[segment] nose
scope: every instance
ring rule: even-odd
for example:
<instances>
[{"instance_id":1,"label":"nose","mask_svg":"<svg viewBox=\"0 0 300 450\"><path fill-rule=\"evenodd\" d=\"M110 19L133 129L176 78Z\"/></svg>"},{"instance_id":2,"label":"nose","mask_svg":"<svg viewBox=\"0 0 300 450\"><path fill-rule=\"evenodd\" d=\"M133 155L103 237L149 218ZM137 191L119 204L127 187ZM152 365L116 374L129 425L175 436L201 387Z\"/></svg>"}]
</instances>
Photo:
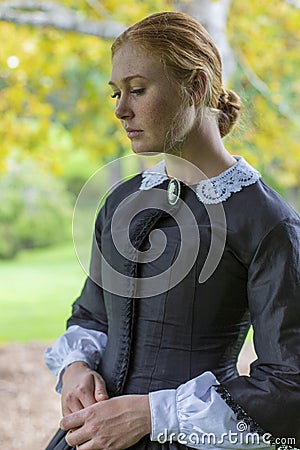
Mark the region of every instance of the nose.
<instances>
[{"instance_id":1,"label":"nose","mask_svg":"<svg viewBox=\"0 0 300 450\"><path fill-rule=\"evenodd\" d=\"M121 96L117 103L115 111L115 114L118 119L122 120L126 119L131 118L135 115L134 114L128 103L125 96Z\"/></svg>"}]
</instances>

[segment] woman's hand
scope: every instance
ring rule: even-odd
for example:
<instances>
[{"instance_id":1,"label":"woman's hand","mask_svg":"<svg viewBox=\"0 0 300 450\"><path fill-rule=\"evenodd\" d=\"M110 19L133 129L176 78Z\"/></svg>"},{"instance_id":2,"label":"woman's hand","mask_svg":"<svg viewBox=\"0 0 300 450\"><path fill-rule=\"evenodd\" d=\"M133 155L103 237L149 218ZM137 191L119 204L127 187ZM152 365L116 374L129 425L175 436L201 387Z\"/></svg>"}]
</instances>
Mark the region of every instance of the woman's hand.
<instances>
[{"instance_id":1,"label":"woman's hand","mask_svg":"<svg viewBox=\"0 0 300 450\"><path fill-rule=\"evenodd\" d=\"M97 403L63 418L60 424L61 428L69 431L66 437L67 443L71 446L78 446L78 450L100 450L104 449L117 450L125 449L138 441L145 435L151 432L151 419L149 401L148 395L124 395L126 396L116 397L103 402Z\"/></svg>"},{"instance_id":2,"label":"woman's hand","mask_svg":"<svg viewBox=\"0 0 300 450\"><path fill-rule=\"evenodd\" d=\"M62 395L61 399L62 411L63 416L79 411L97 402L108 399L105 382L101 376L101 375L89 368L89 366L84 362L79 361L72 364L66 368L62 378Z\"/></svg>"}]
</instances>

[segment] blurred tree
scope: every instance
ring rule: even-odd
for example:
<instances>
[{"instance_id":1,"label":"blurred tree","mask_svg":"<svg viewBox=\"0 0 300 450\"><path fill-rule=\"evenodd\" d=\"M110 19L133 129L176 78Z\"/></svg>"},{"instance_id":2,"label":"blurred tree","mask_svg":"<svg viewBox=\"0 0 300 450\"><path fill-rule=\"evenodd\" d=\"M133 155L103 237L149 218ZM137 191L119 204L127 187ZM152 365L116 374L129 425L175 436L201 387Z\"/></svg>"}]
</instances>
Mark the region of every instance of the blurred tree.
<instances>
[{"instance_id":1,"label":"blurred tree","mask_svg":"<svg viewBox=\"0 0 300 450\"><path fill-rule=\"evenodd\" d=\"M75 151L86 151L99 164L101 158L122 155L129 147L126 136L123 135L113 114L114 101L110 99L110 89L107 84L110 67L110 39L112 35L106 33L105 40L98 37L72 32L67 34L53 26L33 27L43 22L45 14L50 25L54 25L51 20L65 27L66 20L71 20L72 27L78 17L78 23L84 22L91 31L92 25L107 17L115 17L115 34L125 28L116 23L128 24L153 12L167 7L168 2L164 0L141 1L137 4L134 0L129 0L124 4L111 0L100 2L91 0L65 1L63 7L58 3L26 1L18 1L0 2L0 11L2 43L0 51L0 109L1 115L0 134L1 138L0 161L0 169L5 170L11 158L20 159L31 154L42 165L52 171L60 172L64 170L64 166ZM28 21L31 26L21 26L7 22L15 20L15 16L21 17L20 22ZM101 22L99 28L109 30L111 25L102 27Z\"/></svg>"},{"instance_id":2,"label":"blurred tree","mask_svg":"<svg viewBox=\"0 0 300 450\"><path fill-rule=\"evenodd\" d=\"M192 0L188 1L174 0L174 5L176 10L184 12L195 18L206 28L213 38L221 54L223 65L223 79L225 84L232 75L236 67L235 57L228 40L227 35L227 24L230 7L232 0Z\"/></svg>"},{"instance_id":3,"label":"blurred tree","mask_svg":"<svg viewBox=\"0 0 300 450\"><path fill-rule=\"evenodd\" d=\"M52 175L43 171L34 161L26 160L19 164L12 164L8 172L2 175L0 182L0 259L11 258L15 256L23 249L37 247L43 247L59 243L70 238L71 228L70 224L72 215L73 201L70 194L66 192L65 187L62 182Z\"/></svg>"},{"instance_id":4,"label":"blurred tree","mask_svg":"<svg viewBox=\"0 0 300 450\"><path fill-rule=\"evenodd\" d=\"M238 69L232 82L237 91L241 93L245 101L245 115L246 127L240 130L236 140L231 142L232 149L240 152L241 141L245 143L244 154L253 164L260 168L266 179L280 189L288 188L287 194L291 203L296 206L299 195L300 175L300 154L299 150L300 130L299 112L300 108L300 86L297 75L300 70L300 10L290 5L288 1L277 0L264 2L256 0L249 2L243 2L233 1L230 11L228 25L228 32L230 41L235 53Z\"/></svg>"},{"instance_id":5,"label":"blurred tree","mask_svg":"<svg viewBox=\"0 0 300 450\"><path fill-rule=\"evenodd\" d=\"M241 127L236 134L228 139L228 148L239 154L243 154L280 188L290 188L290 193L297 194L299 184L300 156L297 146L299 140L300 126L297 117L299 109L299 84L295 76L300 70L299 44L300 40L300 13L298 0L282 0L241 2L237 0L153 0L136 2L131 0L121 3L114 0L70 0L51 2L45 1L16 0L0 2L0 17L3 36L0 57L1 68L0 87L1 91L0 108L3 119L0 126L0 134L2 138L1 161L4 166L8 154L34 153L35 157L57 169L61 168L60 160L67 161L75 148L88 152L95 158L104 155L121 155L128 147L127 139L121 131L112 113L113 103L106 100L109 93L106 83L109 75L109 41L127 25L152 12L168 9L176 9L188 12L204 23L218 44L223 56L226 79L237 68L231 83L245 99L245 128ZM32 25L21 27L7 22ZM68 35L60 30L69 30Z\"/></svg>"}]
</instances>

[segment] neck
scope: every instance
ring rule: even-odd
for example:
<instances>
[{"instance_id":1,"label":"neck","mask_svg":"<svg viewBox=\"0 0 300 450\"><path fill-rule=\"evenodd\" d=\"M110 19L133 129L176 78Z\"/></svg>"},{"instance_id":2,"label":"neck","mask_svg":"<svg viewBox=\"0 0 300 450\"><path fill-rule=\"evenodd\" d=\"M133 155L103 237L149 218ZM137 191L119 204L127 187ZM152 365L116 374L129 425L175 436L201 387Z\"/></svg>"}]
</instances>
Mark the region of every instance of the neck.
<instances>
[{"instance_id":1,"label":"neck","mask_svg":"<svg viewBox=\"0 0 300 450\"><path fill-rule=\"evenodd\" d=\"M224 146L218 128L215 118L204 116L200 125L196 124L188 134L180 150L175 150L171 153L165 153L166 170L169 177L174 177L183 181L187 184L193 185L204 179L215 177L236 163L236 160L229 153Z\"/></svg>"}]
</instances>

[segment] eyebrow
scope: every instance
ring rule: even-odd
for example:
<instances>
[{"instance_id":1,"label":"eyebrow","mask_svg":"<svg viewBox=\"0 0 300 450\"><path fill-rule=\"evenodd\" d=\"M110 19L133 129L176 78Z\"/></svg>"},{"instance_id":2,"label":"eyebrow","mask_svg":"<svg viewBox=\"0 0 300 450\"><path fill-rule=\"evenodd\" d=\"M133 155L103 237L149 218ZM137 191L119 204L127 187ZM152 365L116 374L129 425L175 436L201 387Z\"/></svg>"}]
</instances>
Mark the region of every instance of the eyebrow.
<instances>
[{"instance_id":1,"label":"eyebrow","mask_svg":"<svg viewBox=\"0 0 300 450\"><path fill-rule=\"evenodd\" d=\"M132 75L124 78L120 81L125 83L133 79L138 78L146 79L147 78L143 76L138 74L134 74L136 75ZM116 85L113 81L109 81L108 83L109 85L113 85L116 86Z\"/></svg>"}]
</instances>

